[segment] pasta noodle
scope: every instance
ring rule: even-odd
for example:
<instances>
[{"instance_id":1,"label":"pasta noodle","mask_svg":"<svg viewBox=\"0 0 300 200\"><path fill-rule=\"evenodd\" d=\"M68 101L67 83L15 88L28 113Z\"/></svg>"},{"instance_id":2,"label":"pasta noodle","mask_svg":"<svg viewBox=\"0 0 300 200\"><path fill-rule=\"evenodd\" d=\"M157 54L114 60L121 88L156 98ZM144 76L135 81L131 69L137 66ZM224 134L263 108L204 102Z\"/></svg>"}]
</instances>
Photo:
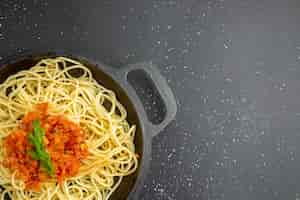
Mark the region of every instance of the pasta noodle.
<instances>
[{"instance_id":1,"label":"pasta noodle","mask_svg":"<svg viewBox=\"0 0 300 200\"><path fill-rule=\"evenodd\" d=\"M32 110L36 104L43 102L47 102L51 105L49 108L49 113L54 114L62 114L72 121L78 124L85 131L86 143L88 146L88 154L87 158L83 160L78 172L75 176L67 178L61 185L53 178L42 183L40 191L35 191L27 190L23 181L15 176L16 175L0 163L0 184L3 189L0 193L3 200L8 196L12 199L52 200L65 199L77 199L90 200L94 199L107 200L120 184L123 177L132 173L137 169L138 163L137 156L135 152L134 140L136 127L135 125L131 125L126 121L127 115L126 109L121 105L113 91L107 89L98 83L92 76L90 70L81 63L65 57L44 58L28 70L21 71L7 78L5 82L0 85L0 162L2 163L5 151L3 144L4 139L20 124L20 120L24 115Z\"/></svg>"}]
</instances>

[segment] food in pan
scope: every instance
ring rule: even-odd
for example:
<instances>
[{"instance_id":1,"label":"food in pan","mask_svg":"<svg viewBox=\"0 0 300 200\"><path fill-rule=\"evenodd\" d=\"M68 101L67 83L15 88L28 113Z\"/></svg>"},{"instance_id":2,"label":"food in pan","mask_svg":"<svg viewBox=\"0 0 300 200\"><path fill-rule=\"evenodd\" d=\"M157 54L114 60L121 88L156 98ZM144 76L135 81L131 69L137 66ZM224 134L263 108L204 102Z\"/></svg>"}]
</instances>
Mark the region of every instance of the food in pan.
<instances>
[{"instance_id":1,"label":"food in pan","mask_svg":"<svg viewBox=\"0 0 300 200\"><path fill-rule=\"evenodd\" d=\"M138 166L137 153L136 155L134 141L136 126L128 123L126 110L118 100L114 92L100 85L92 76L90 70L81 63L66 57L44 58L28 70L21 71L7 78L0 86L0 190L1 198L20 199L64 199L96 199L107 200L120 184L123 177L135 172Z\"/></svg>"}]
</instances>

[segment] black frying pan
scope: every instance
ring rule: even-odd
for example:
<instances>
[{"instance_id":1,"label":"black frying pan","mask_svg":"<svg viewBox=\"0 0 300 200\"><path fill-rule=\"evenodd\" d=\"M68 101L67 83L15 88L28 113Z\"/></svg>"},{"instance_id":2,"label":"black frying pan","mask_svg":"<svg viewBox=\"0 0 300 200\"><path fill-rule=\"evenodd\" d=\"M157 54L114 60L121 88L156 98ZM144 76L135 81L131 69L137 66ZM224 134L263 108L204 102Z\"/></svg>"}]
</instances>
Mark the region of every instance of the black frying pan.
<instances>
[{"instance_id":1,"label":"black frying pan","mask_svg":"<svg viewBox=\"0 0 300 200\"><path fill-rule=\"evenodd\" d=\"M116 94L119 100L125 107L128 112L128 120L130 124L137 124L137 130L135 140L136 151L141 157L139 160L139 169L133 174L124 178L117 190L113 194L110 199L113 200L138 200L139 192L143 185L151 158L151 145L152 137L162 131L174 118L176 114L177 108L175 100L171 90L162 76L154 65L150 63L140 63L132 65L129 65L120 69L110 67L96 61L79 56L70 55L65 53L45 53L47 54L26 53L26 54L9 57L1 62L5 64L0 67L0 82L2 83L8 76L12 75L21 70L28 69L42 59L47 57L66 56L79 61L86 65L92 72L95 79L106 88L113 90ZM143 105L134 88L134 83L131 82L130 77L141 74L144 74L148 82L150 82L161 102L160 106L163 111L163 118L158 122L152 123L147 116Z\"/></svg>"}]
</instances>

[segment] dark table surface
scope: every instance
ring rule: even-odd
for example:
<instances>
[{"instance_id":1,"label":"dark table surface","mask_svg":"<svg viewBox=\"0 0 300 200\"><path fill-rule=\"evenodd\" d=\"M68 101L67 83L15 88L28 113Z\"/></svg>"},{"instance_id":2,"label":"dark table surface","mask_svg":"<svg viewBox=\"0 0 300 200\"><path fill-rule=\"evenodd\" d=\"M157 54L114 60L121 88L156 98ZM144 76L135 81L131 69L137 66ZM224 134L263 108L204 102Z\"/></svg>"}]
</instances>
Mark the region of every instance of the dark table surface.
<instances>
[{"instance_id":1,"label":"dark table surface","mask_svg":"<svg viewBox=\"0 0 300 200\"><path fill-rule=\"evenodd\" d=\"M31 1L2 0L0 4L0 59L29 50L48 51L52 49L63 49L69 52L90 56L113 66L121 66L125 64L151 60L158 65L161 72L166 78L176 97L178 105L178 113L175 121L153 140L153 158L149 174L140 199L147 200L199 200L277 200L300 200L300 24L300 2L296 0L215 0L121 0L68 1L37 0Z\"/></svg>"}]
</instances>

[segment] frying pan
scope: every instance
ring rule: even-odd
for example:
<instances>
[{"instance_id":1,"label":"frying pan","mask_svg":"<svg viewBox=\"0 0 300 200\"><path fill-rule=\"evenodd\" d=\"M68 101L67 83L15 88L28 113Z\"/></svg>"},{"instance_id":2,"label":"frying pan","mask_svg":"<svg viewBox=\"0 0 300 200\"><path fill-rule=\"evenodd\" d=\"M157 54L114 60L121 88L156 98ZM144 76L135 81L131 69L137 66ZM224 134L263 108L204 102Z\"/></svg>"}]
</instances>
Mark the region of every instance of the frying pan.
<instances>
[{"instance_id":1,"label":"frying pan","mask_svg":"<svg viewBox=\"0 0 300 200\"><path fill-rule=\"evenodd\" d=\"M111 196L110 200L138 200L139 196L139 192L143 186L143 183L146 177L146 173L149 167L151 156L151 146L152 138L164 129L175 117L177 109L176 102L171 90L167 84L166 80L161 75L156 67L151 63L139 63L119 68L110 67L98 61L89 58L58 51L47 53L39 53L27 52L20 55L16 55L10 56L0 63L3 64L0 68L0 82L2 83L8 76L12 75L21 70L28 69L42 59L45 58L60 56L64 56L69 57L82 63L90 69L95 79L106 88L113 90L116 94L118 99L126 109L128 113L127 121L128 120L130 124L136 124L137 128L136 134L134 142L135 143L136 151L140 156L138 170L134 173L124 178L118 188ZM151 122L148 117L143 103L138 95L135 85L130 79L136 75L141 76L141 75L146 76L142 79L147 80L160 100L160 104L163 116L162 120Z\"/></svg>"}]
</instances>

